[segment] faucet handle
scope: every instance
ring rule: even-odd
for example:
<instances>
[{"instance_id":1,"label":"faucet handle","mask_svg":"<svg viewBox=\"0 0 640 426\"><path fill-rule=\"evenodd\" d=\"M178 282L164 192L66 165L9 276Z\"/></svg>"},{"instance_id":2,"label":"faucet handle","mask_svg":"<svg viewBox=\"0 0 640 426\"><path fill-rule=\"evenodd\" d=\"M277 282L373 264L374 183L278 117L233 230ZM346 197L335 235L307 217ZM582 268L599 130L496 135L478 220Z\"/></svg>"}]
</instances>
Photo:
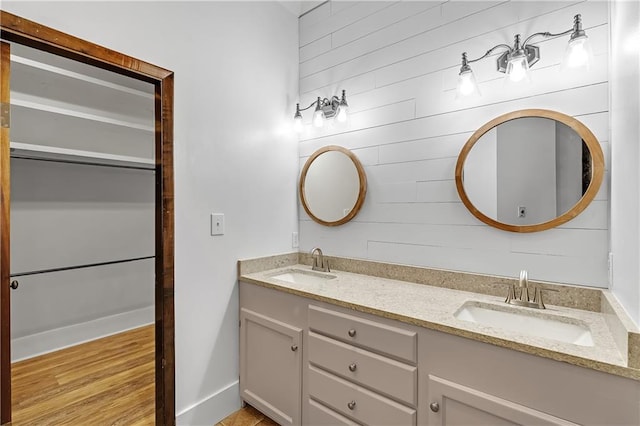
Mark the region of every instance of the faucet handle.
<instances>
[{"instance_id":1,"label":"faucet handle","mask_svg":"<svg viewBox=\"0 0 640 426\"><path fill-rule=\"evenodd\" d=\"M512 300L516 299L516 296L515 292L516 292L514 283L511 283L510 282L507 296L505 300L505 303L510 304Z\"/></svg>"},{"instance_id":2,"label":"faucet handle","mask_svg":"<svg viewBox=\"0 0 640 426\"><path fill-rule=\"evenodd\" d=\"M548 288L544 288L538 285L537 285L535 289L533 303L537 304L538 309L546 309L546 308L543 301L542 291L548 291L559 292L559 290L555 289Z\"/></svg>"}]
</instances>

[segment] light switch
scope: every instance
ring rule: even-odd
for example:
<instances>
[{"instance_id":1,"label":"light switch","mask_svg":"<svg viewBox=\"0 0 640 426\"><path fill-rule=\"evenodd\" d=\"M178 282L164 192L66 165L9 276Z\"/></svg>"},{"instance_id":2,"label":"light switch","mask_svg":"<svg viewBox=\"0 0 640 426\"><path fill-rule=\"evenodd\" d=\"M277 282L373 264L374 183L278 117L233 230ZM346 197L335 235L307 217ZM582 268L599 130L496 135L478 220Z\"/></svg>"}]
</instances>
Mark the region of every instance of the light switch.
<instances>
[{"instance_id":1,"label":"light switch","mask_svg":"<svg viewBox=\"0 0 640 426\"><path fill-rule=\"evenodd\" d=\"M224 235L224 214L220 213L212 213L211 216L211 235L213 236L220 235Z\"/></svg>"}]
</instances>

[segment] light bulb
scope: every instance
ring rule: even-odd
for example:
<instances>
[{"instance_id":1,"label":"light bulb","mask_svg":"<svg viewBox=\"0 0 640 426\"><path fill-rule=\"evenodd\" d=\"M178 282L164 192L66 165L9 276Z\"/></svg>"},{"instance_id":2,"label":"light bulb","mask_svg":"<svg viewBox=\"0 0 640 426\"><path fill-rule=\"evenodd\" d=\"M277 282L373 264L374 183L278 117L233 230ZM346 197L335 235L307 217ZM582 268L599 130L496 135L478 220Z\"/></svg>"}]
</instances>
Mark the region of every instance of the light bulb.
<instances>
[{"instance_id":1,"label":"light bulb","mask_svg":"<svg viewBox=\"0 0 640 426\"><path fill-rule=\"evenodd\" d=\"M324 123L324 114L322 110L320 109L316 109L314 113L313 120L313 125L318 128L322 127Z\"/></svg>"},{"instance_id":2,"label":"light bulb","mask_svg":"<svg viewBox=\"0 0 640 426\"><path fill-rule=\"evenodd\" d=\"M567 47L567 48L563 62L563 67L575 69L578 68L584 68L589 69L592 55L589 41L587 36L584 35L579 37L572 39Z\"/></svg>"},{"instance_id":3,"label":"light bulb","mask_svg":"<svg viewBox=\"0 0 640 426\"><path fill-rule=\"evenodd\" d=\"M342 90L342 96L340 101L338 107L337 117L336 118L338 122L343 123L347 121L347 114L349 106L346 99L346 90Z\"/></svg>"},{"instance_id":4,"label":"light bulb","mask_svg":"<svg viewBox=\"0 0 640 426\"><path fill-rule=\"evenodd\" d=\"M507 64L506 73L510 82L530 81L530 77L529 66L526 55L522 52L516 52L509 60Z\"/></svg>"},{"instance_id":5,"label":"light bulb","mask_svg":"<svg viewBox=\"0 0 640 426\"><path fill-rule=\"evenodd\" d=\"M348 107L346 106L340 106L338 110L338 112L336 118L337 121L343 123L347 121L347 117Z\"/></svg>"},{"instance_id":6,"label":"light bulb","mask_svg":"<svg viewBox=\"0 0 640 426\"><path fill-rule=\"evenodd\" d=\"M457 87L456 92L456 98L463 97L467 97L473 95L480 95L479 90L472 70L469 68L468 70L462 71L459 75Z\"/></svg>"}]
</instances>

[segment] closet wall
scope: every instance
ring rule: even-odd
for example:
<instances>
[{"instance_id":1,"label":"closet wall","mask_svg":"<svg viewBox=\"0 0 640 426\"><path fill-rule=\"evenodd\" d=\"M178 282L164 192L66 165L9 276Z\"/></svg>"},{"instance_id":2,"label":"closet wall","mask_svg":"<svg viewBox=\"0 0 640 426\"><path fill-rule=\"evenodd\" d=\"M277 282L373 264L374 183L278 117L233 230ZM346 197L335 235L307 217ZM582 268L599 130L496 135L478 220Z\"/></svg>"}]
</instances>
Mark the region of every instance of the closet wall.
<instances>
[{"instance_id":1,"label":"closet wall","mask_svg":"<svg viewBox=\"0 0 640 426\"><path fill-rule=\"evenodd\" d=\"M153 86L105 71L18 45L12 43L11 72L11 273L20 286L11 292L12 355L14 361L153 322L154 314L154 179ZM127 262L96 266L87 266L115 261Z\"/></svg>"}]
</instances>

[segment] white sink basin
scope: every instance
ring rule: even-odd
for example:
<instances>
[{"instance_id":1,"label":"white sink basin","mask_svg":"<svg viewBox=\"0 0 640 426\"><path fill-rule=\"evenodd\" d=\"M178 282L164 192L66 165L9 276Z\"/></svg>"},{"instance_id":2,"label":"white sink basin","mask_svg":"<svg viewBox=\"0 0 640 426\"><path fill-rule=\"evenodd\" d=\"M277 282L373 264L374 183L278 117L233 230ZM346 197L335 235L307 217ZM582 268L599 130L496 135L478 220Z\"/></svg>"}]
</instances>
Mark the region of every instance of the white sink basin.
<instances>
[{"instance_id":1,"label":"white sink basin","mask_svg":"<svg viewBox=\"0 0 640 426\"><path fill-rule=\"evenodd\" d=\"M584 346L594 346L591 332L588 326L580 320L550 315L542 311L538 312L525 308L520 308L507 305L501 306L474 301L469 301L462 305L453 316L458 319L483 325L564 342Z\"/></svg>"},{"instance_id":2,"label":"white sink basin","mask_svg":"<svg viewBox=\"0 0 640 426\"><path fill-rule=\"evenodd\" d=\"M292 283L301 284L321 284L325 283L329 280L337 278L336 276L330 274L312 271L295 269L287 270L278 272L269 276L271 278Z\"/></svg>"}]
</instances>

